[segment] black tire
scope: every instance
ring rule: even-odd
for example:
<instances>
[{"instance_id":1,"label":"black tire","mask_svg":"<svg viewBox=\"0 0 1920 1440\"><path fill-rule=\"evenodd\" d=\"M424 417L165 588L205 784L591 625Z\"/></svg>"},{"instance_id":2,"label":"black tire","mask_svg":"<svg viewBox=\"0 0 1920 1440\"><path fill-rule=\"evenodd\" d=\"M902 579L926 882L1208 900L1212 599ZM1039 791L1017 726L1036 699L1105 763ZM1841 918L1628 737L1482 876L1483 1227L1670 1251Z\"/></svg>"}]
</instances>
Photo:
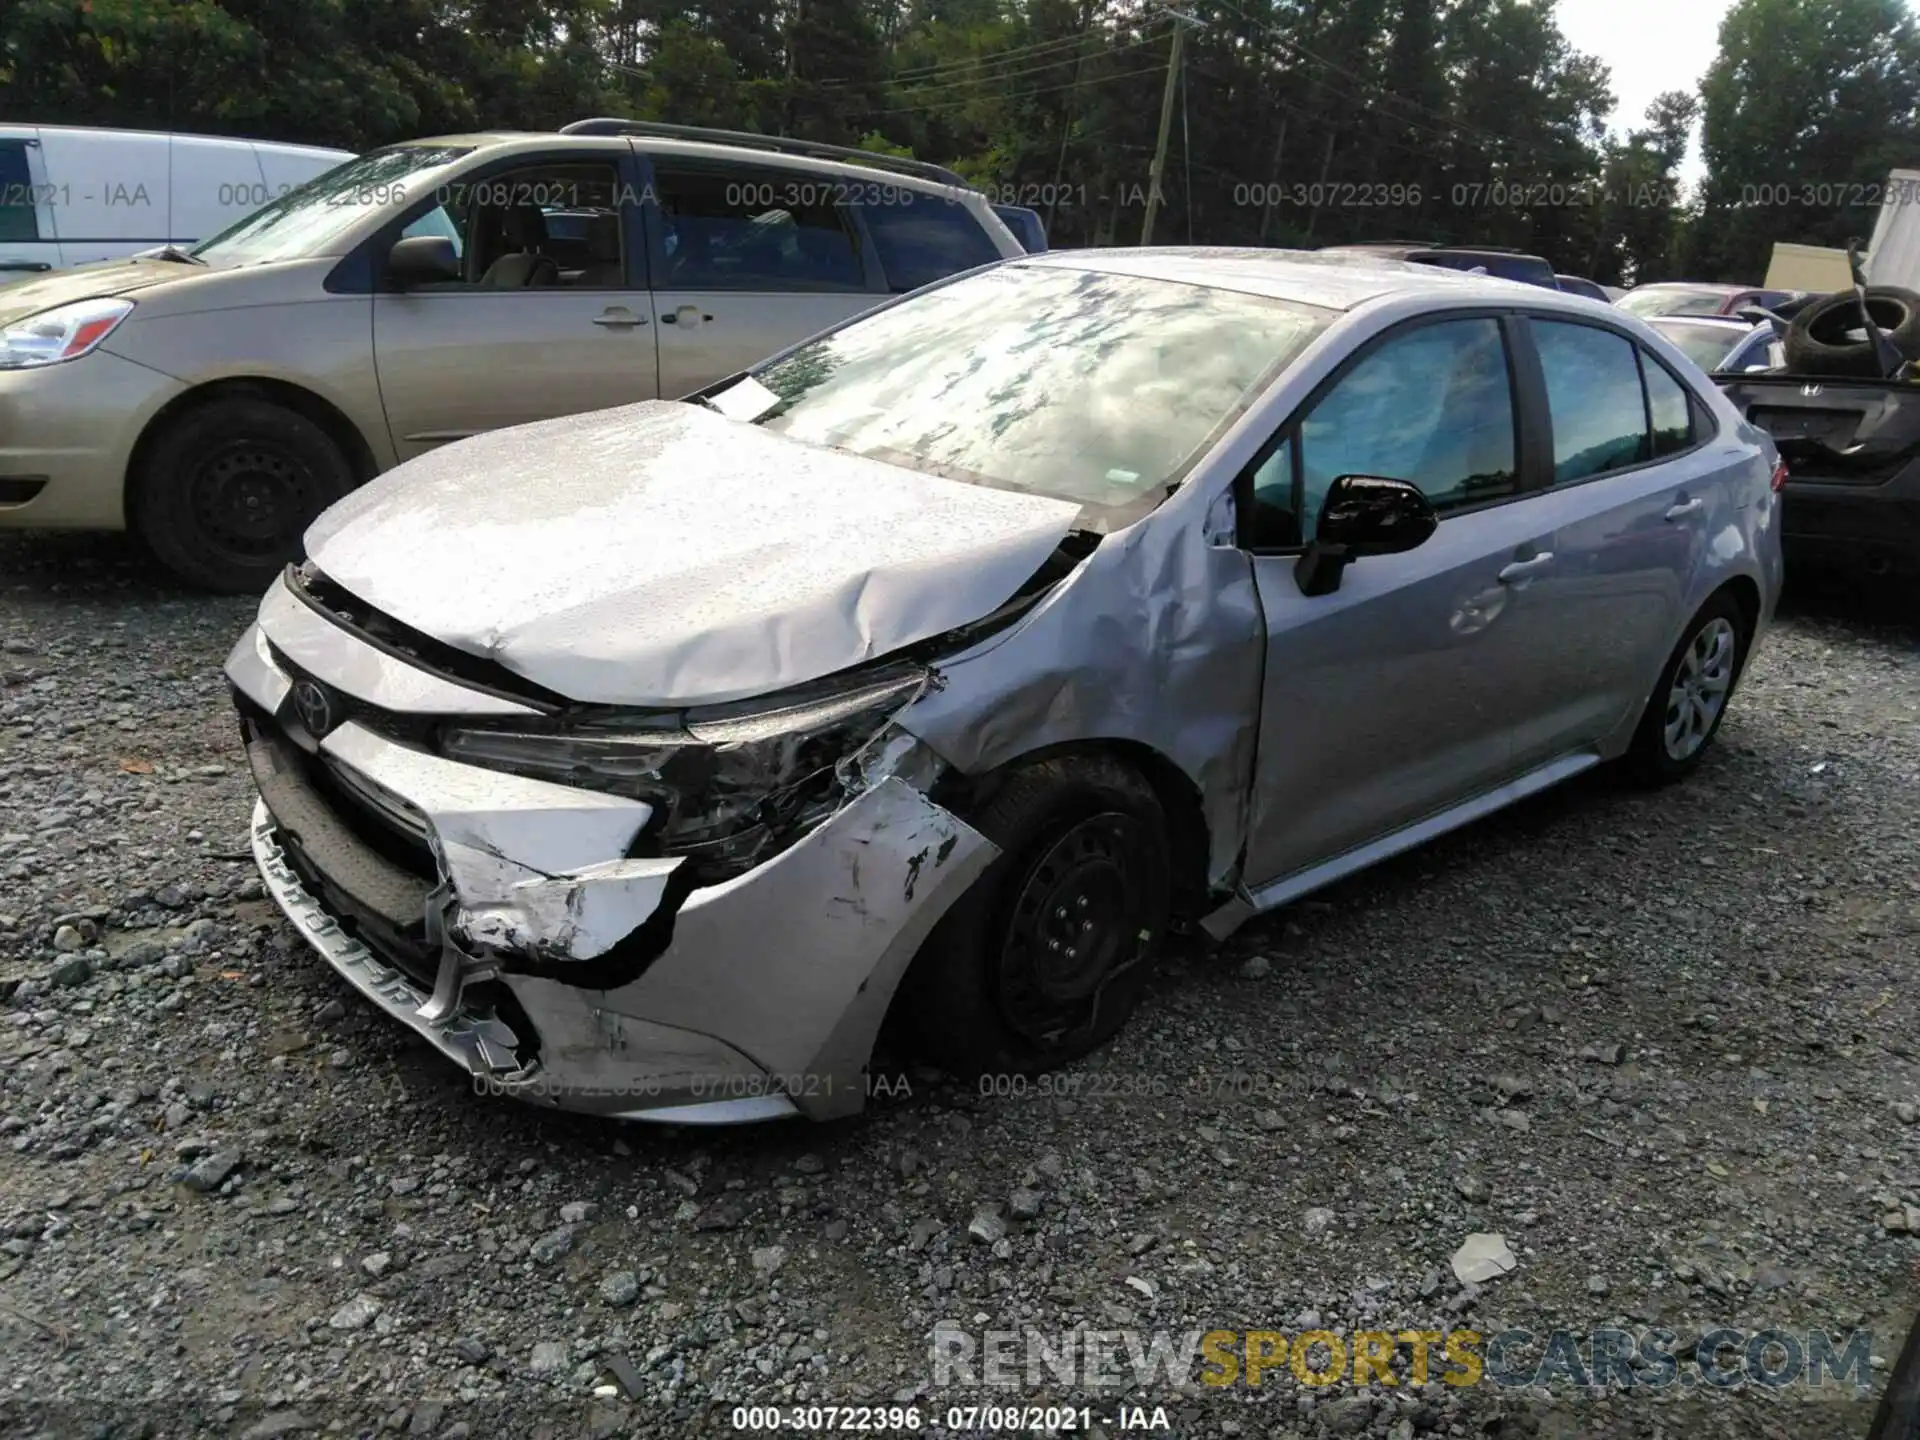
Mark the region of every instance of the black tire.
<instances>
[{"instance_id":1,"label":"black tire","mask_svg":"<svg viewBox=\"0 0 1920 1440\"><path fill-rule=\"evenodd\" d=\"M1710 748L1742 673L1751 632L1745 613L1731 595L1723 591L1712 596L1690 620L1649 697L1624 762L1628 773L1643 784L1664 786L1691 773ZM1724 689L1719 691L1719 704L1702 727L1698 710L1688 710L1686 733L1678 749L1668 731L1686 707L1676 703L1676 681L1691 658L1697 673L1708 674L1724 670ZM1724 637L1731 650L1722 655L1716 648L1717 637ZM1700 695L1715 693L1703 685L1693 693Z\"/></svg>"},{"instance_id":2,"label":"black tire","mask_svg":"<svg viewBox=\"0 0 1920 1440\"><path fill-rule=\"evenodd\" d=\"M165 423L133 481L130 502L132 528L163 567L196 587L225 594L261 594L286 564L299 557L304 530L322 510L353 488L356 479L349 461L325 430L303 415L264 398L234 397L209 401Z\"/></svg>"},{"instance_id":3,"label":"black tire","mask_svg":"<svg viewBox=\"0 0 1920 1440\"><path fill-rule=\"evenodd\" d=\"M1783 345L1789 372L1840 377L1878 378L1882 372L1872 341L1864 336L1860 306L1851 289L1809 303L1793 318ZM1867 311L1897 349L1909 360L1920 359L1920 293L1900 287L1876 286L1866 288Z\"/></svg>"},{"instance_id":4,"label":"black tire","mask_svg":"<svg viewBox=\"0 0 1920 1440\"><path fill-rule=\"evenodd\" d=\"M1165 814L1151 786L1126 766L1099 756L1040 761L1012 772L968 821L1003 852L937 924L905 977L896 1008L903 1039L918 1057L965 1079L990 1074L1033 1075L1068 1063L1103 1045L1121 1028L1139 1001L1170 916L1171 858Z\"/></svg>"}]
</instances>

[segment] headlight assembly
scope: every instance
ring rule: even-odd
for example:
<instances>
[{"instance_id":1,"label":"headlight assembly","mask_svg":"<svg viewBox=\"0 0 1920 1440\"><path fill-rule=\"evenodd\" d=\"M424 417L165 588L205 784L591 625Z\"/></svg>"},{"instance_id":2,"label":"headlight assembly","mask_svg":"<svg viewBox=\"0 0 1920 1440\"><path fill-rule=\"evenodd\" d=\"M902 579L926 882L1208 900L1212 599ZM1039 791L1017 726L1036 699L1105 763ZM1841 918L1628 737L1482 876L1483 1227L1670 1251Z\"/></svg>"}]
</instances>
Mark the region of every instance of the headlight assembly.
<instances>
[{"instance_id":1,"label":"headlight assembly","mask_svg":"<svg viewBox=\"0 0 1920 1440\"><path fill-rule=\"evenodd\" d=\"M748 869L782 841L825 817L842 799L841 763L875 736L928 683L925 669L902 665L835 688L812 687L755 703L666 716L577 716L549 727L468 725L441 730L438 747L448 759L563 785L623 795L650 804L656 813L640 840L645 851L694 859L708 883Z\"/></svg>"},{"instance_id":2,"label":"headlight assembly","mask_svg":"<svg viewBox=\"0 0 1920 1440\"><path fill-rule=\"evenodd\" d=\"M132 311L134 302L113 298L97 298L67 304L26 317L0 329L0 369L37 368L78 358L94 350Z\"/></svg>"}]
</instances>

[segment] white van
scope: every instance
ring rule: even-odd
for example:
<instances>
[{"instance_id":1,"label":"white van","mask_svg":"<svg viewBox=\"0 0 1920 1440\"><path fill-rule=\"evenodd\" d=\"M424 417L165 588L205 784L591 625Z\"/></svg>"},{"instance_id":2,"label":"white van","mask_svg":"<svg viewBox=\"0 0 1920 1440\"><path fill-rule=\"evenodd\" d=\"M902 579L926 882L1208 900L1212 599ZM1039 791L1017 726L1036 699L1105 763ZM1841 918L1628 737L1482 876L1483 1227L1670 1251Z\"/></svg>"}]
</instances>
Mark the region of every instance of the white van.
<instances>
[{"instance_id":1,"label":"white van","mask_svg":"<svg viewBox=\"0 0 1920 1440\"><path fill-rule=\"evenodd\" d=\"M162 132L0 124L0 284L21 275L127 255L170 243L186 245L211 236L308 179L352 157L350 152L271 142Z\"/></svg>"}]
</instances>

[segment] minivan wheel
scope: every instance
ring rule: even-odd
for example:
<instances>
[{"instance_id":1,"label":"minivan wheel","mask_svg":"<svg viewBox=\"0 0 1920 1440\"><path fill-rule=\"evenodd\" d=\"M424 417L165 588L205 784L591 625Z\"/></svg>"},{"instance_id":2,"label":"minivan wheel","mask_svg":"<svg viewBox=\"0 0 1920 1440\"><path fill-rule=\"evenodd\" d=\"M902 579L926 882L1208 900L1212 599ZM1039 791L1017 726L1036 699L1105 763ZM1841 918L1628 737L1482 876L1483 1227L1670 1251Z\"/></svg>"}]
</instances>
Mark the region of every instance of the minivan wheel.
<instances>
[{"instance_id":1,"label":"minivan wheel","mask_svg":"<svg viewBox=\"0 0 1920 1440\"><path fill-rule=\"evenodd\" d=\"M342 451L321 427L297 412L265 399L225 398L194 408L169 424L153 444L131 494L132 526L160 564L192 585L222 593L261 593L286 564L299 557L303 532L322 510L354 487L354 473Z\"/></svg>"},{"instance_id":2,"label":"minivan wheel","mask_svg":"<svg viewBox=\"0 0 1920 1440\"><path fill-rule=\"evenodd\" d=\"M1099 756L1040 761L1012 773L968 821L1002 852L939 922L903 981L897 1013L915 1053L943 1069L968 1078L997 1074L1031 1075L1061 1066L1099 1047L1121 1028L1139 1001L1170 915L1171 859L1164 813L1151 786L1125 766Z\"/></svg>"},{"instance_id":3,"label":"minivan wheel","mask_svg":"<svg viewBox=\"0 0 1920 1440\"><path fill-rule=\"evenodd\" d=\"M1626 759L1636 777L1650 784L1663 784L1682 778L1700 762L1718 731L1744 663L1748 635L1746 617L1730 595L1715 595L1691 620L1651 694Z\"/></svg>"}]
</instances>

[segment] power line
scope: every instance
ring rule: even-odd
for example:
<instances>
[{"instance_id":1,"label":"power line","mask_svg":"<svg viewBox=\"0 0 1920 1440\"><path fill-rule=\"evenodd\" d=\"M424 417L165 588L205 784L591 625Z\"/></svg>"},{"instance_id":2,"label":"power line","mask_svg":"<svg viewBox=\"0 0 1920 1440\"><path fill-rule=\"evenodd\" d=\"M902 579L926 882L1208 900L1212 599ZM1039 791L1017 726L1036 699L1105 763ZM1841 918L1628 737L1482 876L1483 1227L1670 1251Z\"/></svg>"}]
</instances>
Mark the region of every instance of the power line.
<instances>
[{"instance_id":1,"label":"power line","mask_svg":"<svg viewBox=\"0 0 1920 1440\"><path fill-rule=\"evenodd\" d=\"M1041 74L1062 68L1068 62L1063 58L1025 70L1000 72L925 85L916 82L900 87L913 94L924 94L932 91L949 90L966 86L981 86L1034 74ZM1156 37L1144 33L1139 37L1120 45L1108 47L1106 54L1120 54L1140 47ZM1024 93L1040 93L1035 90ZM890 83L883 79L882 84Z\"/></svg>"},{"instance_id":2,"label":"power line","mask_svg":"<svg viewBox=\"0 0 1920 1440\"><path fill-rule=\"evenodd\" d=\"M1044 53L1073 50L1084 38L1084 33L1069 37L1013 47L992 54L905 68L895 72L889 78L896 82L912 82L919 78L930 78L952 71L980 70L982 78L987 78L990 67L1027 60ZM821 86L838 86L863 82L848 78L818 81ZM1067 63L1066 56L1061 56L1038 68L1043 69Z\"/></svg>"},{"instance_id":3,"label":"power line","mask_svg":"<svg viewBox=\"0 0 1920 1440\"><path fill-rule=\"evenodd\" d=\"M986 95L973 95L916 105L850 112L839 118L856 119L865 116L920 113L945 110L974 104L982 100L1000 98ZM1160 63L1058 85L1023 90L1013 99L1024 100L1033 96L1073 89L1078 85L1091 86L1142 75L1162 73L1164 68Z\"/></svg>"}]
</instances>

